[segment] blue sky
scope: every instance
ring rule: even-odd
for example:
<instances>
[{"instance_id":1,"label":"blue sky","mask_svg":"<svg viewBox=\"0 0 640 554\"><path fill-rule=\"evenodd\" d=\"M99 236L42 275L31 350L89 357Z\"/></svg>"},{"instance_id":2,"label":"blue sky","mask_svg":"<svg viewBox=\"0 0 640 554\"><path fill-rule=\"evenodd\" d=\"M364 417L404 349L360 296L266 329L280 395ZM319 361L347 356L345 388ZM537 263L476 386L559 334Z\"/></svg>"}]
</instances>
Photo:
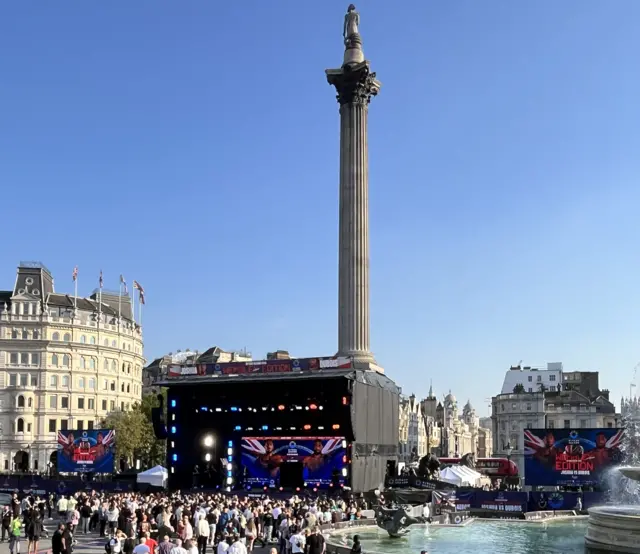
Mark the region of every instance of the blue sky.
<instances>
[{"instance_id":1,"label":"blue sky","mask_svg":"<svg viewBox=\"0 0 640 554\"><path fill-rule=\"evenodd\" d=\"M5 2L0 7L0 186L4 194L4 239L0 244L4 288L10 288L19 259L41 259L54 273L58 290L72 291L71 270L80 266L80 293L90 293L102 268L106 286L117 287L119 273L144 284L148 301L144 315L147 358L180 348L202 349L215 344L227 349L249 348L257 358L278 347L299 356L334 354L337 342L338 107L323 70L342 63L341 25L347 2L177 1ZM384 87L370 107L370 150L372 345L378 360L405 391L425 396L431 378L439 394L451 388L462 401L470 397L484 415L487 398L499 391L506 368L522 359L528 365L563 360L566 369L599 370L617 405L640 359L639 231L640 119L640 1L549 0L532 3L406 1L399 4L380 0L358 3L365 52Z\"/></svg>"}]
</instances>

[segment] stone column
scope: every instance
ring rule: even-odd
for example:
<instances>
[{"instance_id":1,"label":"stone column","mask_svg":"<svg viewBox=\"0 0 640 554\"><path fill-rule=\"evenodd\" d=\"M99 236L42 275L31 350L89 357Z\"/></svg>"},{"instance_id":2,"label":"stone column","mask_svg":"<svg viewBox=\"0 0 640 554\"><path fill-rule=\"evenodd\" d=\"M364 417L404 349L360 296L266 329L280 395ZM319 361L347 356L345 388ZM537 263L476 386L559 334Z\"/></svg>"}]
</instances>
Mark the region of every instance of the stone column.
<instances>
[{"instance_id":1,"label":"stone column","mask_svg":"<svg viewBox=\"0 0 640 554\"><path fill-rule=\"evenodd\" d=\"M369 285L369 218L368 195L368 155L367 132L368 105L372 96L378 93L380 84L370 70L368 61L353 62L348 60L358 59L349 51L356 48L349 48L345 54L345 63L340 69L326 70L328 82L336 88L340 111L340 179L339 234L339 294L338 355L352 357L356 362L375 363L370 347ZM360 42L357 48L361 55Z\"/></svg>"}]
</instances>

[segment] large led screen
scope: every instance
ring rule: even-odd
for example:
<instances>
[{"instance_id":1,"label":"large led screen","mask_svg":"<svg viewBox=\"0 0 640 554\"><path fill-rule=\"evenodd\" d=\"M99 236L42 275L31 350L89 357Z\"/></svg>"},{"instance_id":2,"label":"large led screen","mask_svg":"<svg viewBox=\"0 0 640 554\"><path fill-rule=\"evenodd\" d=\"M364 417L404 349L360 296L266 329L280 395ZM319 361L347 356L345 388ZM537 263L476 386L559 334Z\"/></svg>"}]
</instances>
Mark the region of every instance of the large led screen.
<instances>
[{"instance_id":1,"label":"large led screen","mask_svg":"<svg viewBox=\"0 0 640 554\"><path fill-rule=\"evenodd\" d=\"M114 468L115 431L111 430L67 430L58 432L58 453L57 460L59 472L83 472L112 473Z\"/></svg>"}]
</instances>

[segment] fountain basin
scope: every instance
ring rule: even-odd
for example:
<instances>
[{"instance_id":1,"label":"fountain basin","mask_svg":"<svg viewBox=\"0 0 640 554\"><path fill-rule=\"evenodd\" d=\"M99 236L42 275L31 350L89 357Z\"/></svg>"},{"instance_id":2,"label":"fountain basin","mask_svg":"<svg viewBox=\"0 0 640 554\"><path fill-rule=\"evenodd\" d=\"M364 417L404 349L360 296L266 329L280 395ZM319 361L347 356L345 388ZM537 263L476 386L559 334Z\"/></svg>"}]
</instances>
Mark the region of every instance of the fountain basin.
<instances>
[{"instance_id":1,"label":"fountain basin","mask_svg":"<svg viewBox=\"0 0 640 554\"><path fill-rule=\"evenodd\" d=\"M640 506L598 506L590 509L587 529L585 537L586 552L590 554L615 553L636 554L640 553Z\"/></svg>"}]
</instances>

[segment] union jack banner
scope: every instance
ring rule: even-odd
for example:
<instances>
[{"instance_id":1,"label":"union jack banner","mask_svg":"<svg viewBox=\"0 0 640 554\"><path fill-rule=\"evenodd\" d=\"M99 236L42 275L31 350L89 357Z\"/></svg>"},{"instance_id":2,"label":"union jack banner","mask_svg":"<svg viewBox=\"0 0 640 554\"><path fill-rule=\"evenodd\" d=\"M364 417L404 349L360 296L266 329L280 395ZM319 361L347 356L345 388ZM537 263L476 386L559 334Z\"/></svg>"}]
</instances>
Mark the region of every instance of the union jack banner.
<instances>
[{"instance_id":1,"label":"union jack banner","mask_svg":"<svg viewBox=\"0 0 640 554\"><path fill-rule=\"evenodd\" d=\"M73 281L76 281L78 277L78 268L76 265L73 270L72 277Z\"/></svg>"},{"instance_id":2,"label":"union jack banner","mask_svg":"<svg viewBox=\"0 0 640 554\"><path fill-rule=\"evenodd\" d=\"M133 282L133 288L138 290L139 292L139 299L141 304L145 306L145 294L144 289L135 279Z\"/></svg>"}]
</instances>

